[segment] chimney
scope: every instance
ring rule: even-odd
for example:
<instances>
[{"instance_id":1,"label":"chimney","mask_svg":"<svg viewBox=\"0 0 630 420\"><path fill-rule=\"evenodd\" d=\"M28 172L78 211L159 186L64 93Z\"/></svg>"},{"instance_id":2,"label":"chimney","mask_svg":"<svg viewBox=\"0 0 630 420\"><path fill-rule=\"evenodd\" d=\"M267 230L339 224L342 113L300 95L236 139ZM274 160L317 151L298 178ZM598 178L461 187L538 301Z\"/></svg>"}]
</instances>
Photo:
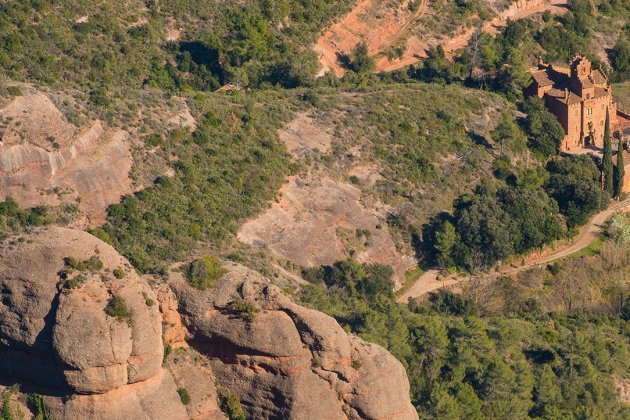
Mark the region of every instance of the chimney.
<instances>
[{"instance_id":1,"label":"chimney","mask_svg":"<svg viewBox=\"0 0 630 420\"><path fill-rule=\"evenodd\" d=\"M564 98L565 102L569 103L568 102L569 92L567 87L566 89L565 87L564 92Z\"/></svg>"}]
</instances>

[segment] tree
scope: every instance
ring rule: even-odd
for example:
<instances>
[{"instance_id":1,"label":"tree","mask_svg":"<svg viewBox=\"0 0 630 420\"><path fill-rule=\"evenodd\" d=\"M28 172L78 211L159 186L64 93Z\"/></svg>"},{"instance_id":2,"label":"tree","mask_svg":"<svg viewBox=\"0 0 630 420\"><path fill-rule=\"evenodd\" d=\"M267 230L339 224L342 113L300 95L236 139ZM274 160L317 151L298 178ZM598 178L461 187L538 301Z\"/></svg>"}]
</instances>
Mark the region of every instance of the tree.
<instances>
[{"instance_id":1,"label":"tree","mask_svg":"<svg viewBox=\"0 0 630 420\"><path fill-rule=\"evenodd\" d=\"M624 179L625 175L625 171L624 164L625 166L624 157L624 152L622 142L623 141L619 140L618 145L617 163L616 168L615 180L614 197L619 198L623 191Z\"/></svg>"},{"instance_id":2,"label":"tree","mask_svg":"<svg viewBox=\"0 0 630 420\"><path fill-rule=\"evenodd\" d=\"M500 143L500 155L504 155L504 146L513 151L519 151L524 149L524 138L517 124L516 124L512 115L509 111L504 110L501 114L499 122L495 129L491 133L494 140Z\"/></svg>"},{"instance_id":3,"label":"tree","mask_svg":"<svg viewBox=\"0 0 630 420\"><path fill-rule=\"evenodd\" d=\"M546 157L558 154L559 147L564 135L564 130L555 116L546 109L543 101L536 96L532 96L525 102L525 112L527 113L526 128L530 141L530 147L540 152Z\"/></svg>"},{"instance_id":4,"label":"tree","mask_svg":"<svg viewBox=\"0 0 630 420\"><path fill-rule=\"evenodd\" d=\"M375 64L373 58L369 56L368 52L368 47L366 42L360 42L355 48L352 55L351 59L350 68L355 72L361 74L368 73L374 70Z\"/></svg>"},{"instance_id":5,"label":"tree","mask_svg":"<svg viewBox=\"0 0 630 420\"><path fill-rule=\"evenodd\" d=\"M571 156L564 159L549 162L548 169L550 176L544 187L549 195L557 201L561 213L567 217L567 224L569 228L584 224L592 214L605 208L611 196L600 187L600 171L591 157L585 155Z\"/></svg>"},{"instance_id":6,"label":"tree","mask_svg":"<svg viewBox=\"0 0 630 420\"><path fill-rule=\"evenodd\" d=\"M478 258L481 267L488 267L500 260L514 253L514 233L517 228L511 216L506 212L498 201L496 195L496 191L492 185L483 184L478 186L473 196L460 198L456 203L454 216L456 231L461 239L456 251L456 262L460 265L471 269Z\"/></svg>"},{"instance_id":7,"label":"tree","mask_svg":"<svg viewBox=\"0 0 630 420\"><path fill-rule=\"evenodd\" d=\"M609 111L607 107L606 114L605 126L604 135L604 147L603 166L604 188L611 196L613 195L614 183L613 181L614 171L612 159L612 145L610 131Z\"/></svg>"},{"instance_id":8,"label":"tree","mask_svg":"<svg viewBox=\"0 0 630 420\"><path fill-rule=\"evenodd\" d=\"M457 241L457 236L454 225L448 221L445 221L436 232L435 237L435 248L437 252L437 262L440 267L445 268L453 266L454 264L452 253L453 248Z\"/></svg>"},{"instance_id":9,"label":"tree","mask_svg":"<svg viewBox=\"0 0 630 420\"><path fill-rule=\"evenodd\" d=\"M617 81L623 81L630 78L630 37L621 36L615 46L611 50L609 54L611 64L614 70L613 79Z\"/></svg>"}]
</instances>

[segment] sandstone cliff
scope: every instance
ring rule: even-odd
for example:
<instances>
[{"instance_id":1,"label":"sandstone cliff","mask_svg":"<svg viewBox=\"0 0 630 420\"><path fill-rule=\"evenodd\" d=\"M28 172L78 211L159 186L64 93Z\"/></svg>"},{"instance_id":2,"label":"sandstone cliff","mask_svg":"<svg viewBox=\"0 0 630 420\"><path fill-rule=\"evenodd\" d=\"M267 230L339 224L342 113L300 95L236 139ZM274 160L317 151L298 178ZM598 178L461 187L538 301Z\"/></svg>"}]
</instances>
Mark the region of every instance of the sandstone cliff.
<instances>
[{"instance_id":1,"label":"sandstone cliff","mask_svg":"<svg viewBox=\"0 0 630 420\"><path fill-rule=\"evenodd\" d=\"M31 87L24 86L25 94L14 98L0 109L0 199L10 195L24 207L43 205L77 204L79 208L88 218L87 224L99 224L104 221L106 208L109 204L118 202L121 196L132 192L131 181L128 175L132 164L128 133L122 130L109 128L101 121L93 121L84 127L77 128L67 120L47 95Z\"/></svg>"},{"instance_id":2,"label":"sandstone cliff","mask_svg":"<svg viewBox=\"0 0 630 420\"><path fill-rule=\"evenodd\" d=\"M49 415L58 419L147 419L226 418L219 408L221 398L228 394L235 395L251 418L414 419L418 416L409 401L409 384L402 365L384 349L347 334L332 318L294 303L264 277L237 264L226 264L229 271L212 289L200 291L189 286L181 274L174 270L167 284L148 285L113 248L86 233L62 228L44 228L20 237L11 238L0 245L0 387L19 383L23 393L36 392L43 395ZM163 364L163 348L175 349ZM112 304L117 300L124 302L124 309ZM189 398L180 397L183 389ZM23 395L16 403L26 402Z\"/></svg>"}]
</instances>

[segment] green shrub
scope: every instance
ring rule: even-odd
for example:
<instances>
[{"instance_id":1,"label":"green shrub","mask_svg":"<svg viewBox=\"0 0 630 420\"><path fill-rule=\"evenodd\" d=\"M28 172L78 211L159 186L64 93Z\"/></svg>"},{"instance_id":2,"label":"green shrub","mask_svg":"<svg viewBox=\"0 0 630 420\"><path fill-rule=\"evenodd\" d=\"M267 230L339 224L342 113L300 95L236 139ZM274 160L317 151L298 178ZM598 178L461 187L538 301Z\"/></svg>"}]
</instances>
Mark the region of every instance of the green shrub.
<instances>
[{"instance_id":1,"label":"green shrub","mask_svg":"<svg viewBox=\"0 0 630 420\"><path fill-rule=\"evenodd\" d=\"M117 268L113 270L113 275L118 279L122 279L126 276L126 272L121 268Z\"/></svg>"},{"instance_id":2,"label":"green shrub","mask_svg":"<svg viewBox=\"0 0 630 420\"><path fill-rule=\"evenodd\" d=\"M247 420L247 414L243 408L239 398L237 394L232 390L227 390L219 389L219 393L220 405L221 411L231 420Z\"/></svg>"},{"instance_id":3,"label":"green shrub","mask_svg":"<svg viewBox=\"0 0 630 420\"><path fill-rule=\"evenodd\" d=\"M39 394L34 393L29 395L28 399L28 403L31 409L35 414L35 420L51 420L46 406L45 401L43 396Z\"/></svg>"},{"instance_id":4,"label":"green shrub","mask_svg":"<svg viewBox=\"0 0 630 420\"><path fill-rule=\"evenodd\" d=\"M71 257L65 257L64 260L65 265L67 268L74 269L80 271L90 271L94 272L102 269L104 265L100 258L96 255L95 255L86 260L79 261Z\"/></svg>"},{"instance_id":5,"label":"green shrub","mask_svg":"<svg viewBox=\"0 0 630 420\"><path fill-rule=\"evenodd\" d=\"M13 414L13 410L11 408L10 402L9 397L10 399L10 393L6 392L2 395L2 405L0 408L0 420L14 420L15 418Z\"/></svg>"},{"instance_id":6,"label":"green shrub","mask_svg":"<svg viewBox=\"0 0 630 420\"><path fill-rule=\"evenodd\" d=\"M177 391L180 397L181 402L185 405L189 405L191 401L191 399L187 389L183 388L178 388Z\"/></svg>"},{"instance_id":7,"label":"green shrub","mask_svg":"<svg viewBox=\"0 0 630 420\"><path fill-rule=\"evenodd\" d=\"M249 302L243 299L236 299L233 303L233 309L244 321L249 322L254 322L256 314L259 310L258 309L253 302Z\"/></svg>"},{"instance_id":8,"label":"green shrub","mask_svg":"<svg viewBox=\"0 0 630 420\"><path fill-rule=\"evenodd\" d=\"M118 296L113 296L109 301L105 309L106 314L116 318L120 321L130 317L130 313L126 303L122 297Z\"/></svg>"},{"instance_id":9,"label":"green shrub","mask_svg":"<svg viewBox=\"0 0 630 420\"><path fill-rule=\"evenodd\" d=\"M190 284L194 287L200 290L205 290L214 287L216 281L228 273L228 270L223 267L219 258L215 256L205 256L196 260L189 265L186 272L186 276Z\"/></svg>"}]
</instances>

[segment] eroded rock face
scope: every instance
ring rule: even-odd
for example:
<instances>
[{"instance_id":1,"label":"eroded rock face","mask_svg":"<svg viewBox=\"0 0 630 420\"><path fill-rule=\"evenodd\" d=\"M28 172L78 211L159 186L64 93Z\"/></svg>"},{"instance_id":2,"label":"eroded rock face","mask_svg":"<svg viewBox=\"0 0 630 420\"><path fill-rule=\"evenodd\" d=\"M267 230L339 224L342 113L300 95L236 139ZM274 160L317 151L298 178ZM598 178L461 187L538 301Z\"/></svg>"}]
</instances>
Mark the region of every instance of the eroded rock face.
<instances>
[{"instance_id":1,"label":"eroded rock face","mask_svg":"<svg viewBox=\"0 0 630 420\"><path fill-rule=\"evenodd\" d=\"M36 230L30 234L9 239L0 245L0 383L20 383L44 395L49 416L58 420L83 419L188 419L186 409L181 402L174 379L162 366L163 353L161 319L155 294L148 285L113 248L87 233L63 228L52 227ZM105 309L113 295L122 298L129 312L118 318L107 314ZM68 256L78 262L72 270L64 260ZM89 268L76 266L92 258Z\"/></svg>"},{"instance_id":2,"label":"eroded rock face","mask_svg":"<svg viewBox=\"0 0 630 420\"><path fill-rule=\"evenodd\" d=\"M0 110L0 199L10 196L24 207L43 205L77 204L86 218L81 224L96 225L105 222L105 210L109 204L119 202L122 195L132 193L131 180L128 175L132 165L132 160L127 132L110 128L101 121L93 121L85 127L78 128L68 122L47 96L33 87L24 86L24 95L15 98Z\"/></svg>"},{"instance_id":3,"label":"eroded rock face","mask_svg":"<svg viewBox=\"0 0 630 420\"><path fill-rule=\"evenodd\" d=\"M157 306L150 306L145 302L157 299L148 284L139 278L124 259L112 248L87 233L61 228L39 229L22 240L15 238L0 245L0 361L0 370L27 381L82 394L104 393L127 384L139 382L154 376L161 368L163 349L161 335L161 320ZM119 319L106 313L105 309L113 295L122 298L127 306L129 315ZM80 263L91 258L102 263L102 267L89 269L70 269L64 260L67 256ZM113 273L115 269L125 271L125 278L117 279Z\"/></svg>"},{"instance_id":4,"label":"eroded rock face","mask_svg":"<svg viewBox=\"0 0 630 420\"><path fill-rule=\"evenodd\" d=\"M241 266L229 264L230 273L219 280L213 289L202 291L191 288L180 274L172 273L170 283L179 300L183 323L190 329L190 345L208 357L215 376L223 388L235 391L241 399L244 406L252 418L333 419L341 418L382 419L416 419L417 415L409 400L409 383L402 365L383 348L347 334L334 319L319 312L302 307L294 303L260 275Z\"/></svg>"},{"instance_id":5,"label":"eroded rock face","mask_svg":"<svg viewBox=\"0 0 630 420\"><path fill-rule=\"evenodd\" d=\"M263 249L272 254L291 261L305 267L315 267L332 264L353 255L359 262L384 264L392 266L396 282L402 283L406 271L418 264L412 255L406 255L398 251L385 221L388 208L383 206L376 208L365 207L361 202L362 195L359 189L349 184L336 181L326 176L309 175L303 178L290 176L289 182L282 186L280 200L256 218L248 221L239 228L238 239L243 243ZM369 232L367 237L360 236L358 232Z\"/></svg>"},{"instance_id":6,"label":"eroded rock face","mask_svg":"<svg viewBox=\"0 0 630 420\"><path fill-rule=\"evenodd\" d=\"M168 283L157 284L155 293L144 278L139 277L113 248L87 233L51 226L0 243L0 387L18 383L44 396L48 412L54 419L152 419L226 419L219 407L221 396L235 393L251 418L325 419L416 419L417 415L409 401L409 384L402 365L384 349L347 334L332 318L294 303L264 277L240 265L225 263L230 273L217 281L217 286L204 292L191 288L180 272L173 272ZM106 307L113 297L123 298L128 311L107 312ZM172 352L163 366L163 336ZM190 400L185 406L177 390L185 390ZM23 394L12 402L23 405L27 399Z\"/></svg>"}]
</instances>

